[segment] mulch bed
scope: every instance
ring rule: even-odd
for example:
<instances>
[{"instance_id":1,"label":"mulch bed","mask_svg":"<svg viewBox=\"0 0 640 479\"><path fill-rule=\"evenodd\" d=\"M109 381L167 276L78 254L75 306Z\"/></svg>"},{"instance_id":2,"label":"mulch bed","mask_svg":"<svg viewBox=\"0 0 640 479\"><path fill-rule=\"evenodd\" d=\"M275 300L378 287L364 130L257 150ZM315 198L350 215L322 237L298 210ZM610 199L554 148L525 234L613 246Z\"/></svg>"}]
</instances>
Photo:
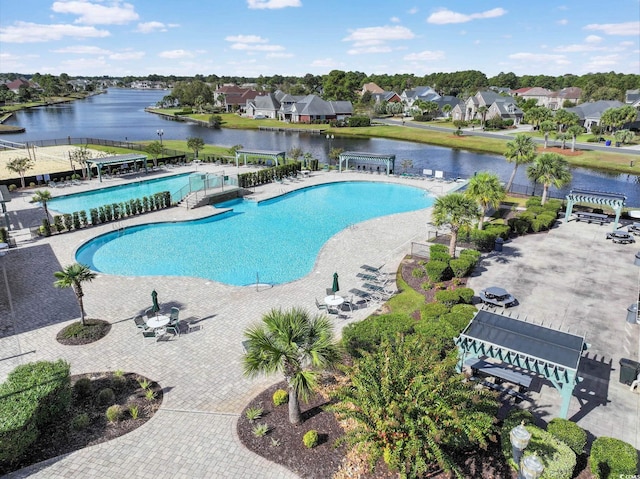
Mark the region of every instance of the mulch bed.
<instances>
[{"instance_id":1,"label":"mulch bed","mask_svg":"<svg viewBox=\"0 0 640 479\"><path fill-rule=\"evenodd\" d=\"M111 329L111 323L100 319L95 319L85 318L85 325L78 321L71 324L62 329L57 335L56 338L59 343L65 345L84 345L98 341L107 335Z\"/></svg>"},{"instance_id":2,"label":"mulch bed","mask_svg":"<svg viewBox=\"0 0 640 479\"><path fill-rule=\"evenodd\" d=\"M157 383L149 381L148 388L155 393L155 399L148 400L139 382L147 378L131 373L124 374L121 379L117 379L112 371L71 376L72 386L79 379L85 377L91 379L93 395L85 398L77 396L74 390L70 409L67 414L54 423L45 428L41 428L41 433L35 443L30 447L26 456L10 464L0 462L0 474L5 474L48 459L69 453L93 445L105 442L128 433L145 424L155 413L162 403L163 397L162 389ZM121 405L124 410L122 418L115 422L108 422L105 413L109 405L100 405L96 399L98 391L109 387L115 392L115 404ZM77 430L71 427L71 421L77 416L84 413L88 414L89 422L87 427ZM129 412L129 406L138 406L139 416L134 420Z\"/></svg>"}]
</instances>

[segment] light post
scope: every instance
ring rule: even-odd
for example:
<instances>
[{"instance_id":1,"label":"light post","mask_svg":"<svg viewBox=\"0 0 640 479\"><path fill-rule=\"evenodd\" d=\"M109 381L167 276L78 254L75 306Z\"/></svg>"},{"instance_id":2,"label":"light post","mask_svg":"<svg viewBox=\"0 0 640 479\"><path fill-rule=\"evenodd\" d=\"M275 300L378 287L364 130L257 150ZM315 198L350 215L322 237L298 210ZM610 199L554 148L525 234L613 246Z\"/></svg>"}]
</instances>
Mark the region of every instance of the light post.
<instances>
[{"instance_id":1,"label":"light post","mask_svg":"<svg viewBox=\"0 0 640 479\"><path fill-rule=\"evenodd\" d=\"M518 479L522 479L521 470L522 472L521 461L522 455L524 450L527 446L531 438L531 434L524 426L524 420L519 425L513 428L510 432L510 440L512 447L512 452L513 458L518 468Z\"/></svg>"},{"instance_id":2,"label":"light post","mask_svg":"<svg viewBox=\"0 0 640 479\"><path fill-rule=\"evenodd\" d=\"M639 270L638 279L638 296L636 304L636 323L640 323L640 272ZM635 255L634 265L640 267L640 251L638 251Z\"/></svg>"},{"instance_id":3,"label":"light post","mask_svg":"<svg viewBox=\"0 0 640 479\"><path fill-rule=\"evenodd\" d=\"M162 138L164 133L162 129L158 129L157 132L158 137L159 135L161 147L163 146L163 142Z\"/></svg>"},{"instance_id":4,"label":"light post","mask_svg":"<svg viewBox=\"0 0 640 479\"><path fill-rule=\"evenodd\" d=\"M329 143L329 153L328 155L329 165L331 165L331 157L330 157L332 149L332 142L334 138L334 135L332 134L327 134L326 137Z\"/></svg>"},{"instance_id":5,"label":"light post","mask_svg":"<svg viewBox=\"0 0 640 479\"><path fill-rule=\"evenodd\" d=\"M533 455L525 457L522 461L520 465L519 472L519 479L539 479L544 471L544 466L540 460L535 453Z\"/></svg>"}]
</instances>

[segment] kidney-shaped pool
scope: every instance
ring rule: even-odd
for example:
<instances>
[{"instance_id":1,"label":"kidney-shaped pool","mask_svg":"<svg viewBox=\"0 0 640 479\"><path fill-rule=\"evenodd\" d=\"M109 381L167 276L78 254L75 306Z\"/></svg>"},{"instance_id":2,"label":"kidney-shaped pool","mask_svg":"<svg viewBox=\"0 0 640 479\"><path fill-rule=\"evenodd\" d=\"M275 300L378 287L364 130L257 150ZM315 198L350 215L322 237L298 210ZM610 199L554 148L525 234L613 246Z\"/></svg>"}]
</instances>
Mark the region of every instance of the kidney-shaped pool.
<instances>
[{"instance_id":1,"label":"kidney-shaped pool","mask_svg":"<svg viewBox=\"0 0 640 479\"><path fill-rule=\"evenodd\" d=\"M309 273L323 244L336 233L354 224L377 217L427 208L433 205L433 198L425 190L409 186L376 182L338 182L298 190L280 197L258 203L247 200L235 200L217 205L218 208L232 208L230 211L199 220L150 224L132 227L99 236L81 246L76 253L77 261L87 265L94 271L117 275L138 276L161 275L198 277L232 285L248 285L256 282L278 284L293 281Z\"/></svg>"}]
</instances>

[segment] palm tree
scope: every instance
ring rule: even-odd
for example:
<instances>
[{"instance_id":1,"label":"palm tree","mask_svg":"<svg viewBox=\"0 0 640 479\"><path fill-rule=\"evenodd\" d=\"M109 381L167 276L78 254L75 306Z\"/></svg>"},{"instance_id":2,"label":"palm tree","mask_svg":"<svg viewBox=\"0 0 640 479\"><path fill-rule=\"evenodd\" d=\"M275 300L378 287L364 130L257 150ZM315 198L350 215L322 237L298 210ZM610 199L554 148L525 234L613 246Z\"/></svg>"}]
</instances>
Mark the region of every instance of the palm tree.
<instances>
[{"instance_id":1,"label":"palm tree","mask_svg":"<svg viewBox=\"0 0 640 479\"><path fill-rule=\"evenodd\" d=\"M47 221L49 220L49 214L48 210L47 203L52 198L51 194L49 190L37 190L34 194L31 201L41 203L43 207Z\"/></svg>"},{"instance_id":2,"label":"palm tree","mask_svg":"<svg viewBox=\"0 0 640 479\"><path fill-rule=\"evenodd\" d=\"M555 136L556 140L557 140L561 141L562 147L563 151L564 150L566 146L566 142L570 137L570 135L566 133L556 133Z\"/></svg>"},{"instance_id":3,"label":"palm tree","mask_svg":"<svg viewBox=\"0 0 640 479\"><path fill-rule=\"evenodd\" d=\"M187 147L194 152L194 158L197 159L198 157L198 152L204 148L205 144L203 139L198 137L189 137L187 140Z\"/></svg>"},{"instance_id":4,"label":"palm tree","mask_svg":"<svg viewBox=\"0 0 640 479\"><path fill-rule=\"evenodd\" d=\"M89 282L93 280L96 276L85 264L75 263L66 267L61 271L54 272L54 276L58 279L54 282L54 286L60 288L65 288L72 287L77 299L80 308L82 325L86 325L85 318L85 313L83 305L83 299L84 293L82 287L82 283L86 281Z\"/></svg>"},{"instance_id":5,"label":"palm tree","mask_svg":"<svg viewBox=\"0 0 640 479\"><path fill-rule=\"evenodd\" d=\"M517 134L513 140L506 143L507 150L504 155L508 162L514 162L514 168L508 181L505 189L508 193L512 186L518 167L522 164L526 164L532 162L535 157L535 146L532 137L522 134Z\"/></svg>"},{"instance_id":6,"label":"palm tree","mask_svg":"<svg viewBox=\"0 0 640 479\"><path fill-rule=\"evenodd\" d=\"M446 117L448 118L450 113L452 109L452 106L449 104L445 104L442 108L442 110Z\"/></svg>"},{"instance_id":7,"label":"palm tree","mask_svg":"<svg viewBox=\"0 0 640 479\"><path fill-rule=\"evenodd\" d=\"M288 385L289 393L289 419L291 423L298 424L302 422L299 402L299 398L306 400L311 392L315 389L320 371L335 366L339 359L339 350L334 338L332 325L329 319L322 315L311 317L306 310L299 308L292 308L285 311L273 309L262 317L263 324L251 327L245 331L245 336L248 340L247 352L244 358L244 374L251 377L261 373L270 373L279 372L283 374Z\"/></svg>"},{"instance_id":8,"label":"palm tree","mask_svg":"<svg viewBox=\"0 0 640 479\"><path fill-rule=\"evenodd\" d=\"M501 183L499 178L496 174L488 172L480 172L472 177L469 181L465 194L479 204L481 209L481 215L478 225L478 229L482 230L486 213L489 207L497 208L506 195L504 188Z\"/></svg>"},{"instance_id":9,"label":"palm tree","mask_svg":"<svg viewBox=\"0 0 640 479\"><path fill-rule=\"evenodd\" d=\"M434 205L432 215L432 223L437 226L449 225L451 233L449 249L449 253L451 257L455 257L455 253L458 234L461 227L466 226L470 226L474 220L478 218L480 213L478 205L475 200L461 193L451 193L437 199Z\"/></svg>"},{"instance_id":10,"label":"palm tree","mask_svg":"<svg viewBox=\"0 0 640 479\"><path fill-rule=\"evenodd\" d=\"M21 158L16 158L9 161L6 165L7 170L14 173L18 173L20 175L22 188L25 188L25 179L24 177L27 170L31 169L35 165L35 161L26 157Z\"/></svg>"},{"instance_id":11,"label":"palm tree","mask_svg":"<svg viewBox=\"0 0 640 479\"><path fill-rule=\"evenodd\" d=\"M482 105L477 108L477 112L480 113L481 117L481 128L484 128L485 123L486 119L486 115L489 109L486 105Z\"/></svg>"},{"instance_id":12,"label":"palm tree","mask_svg":"<svg viewBox=\"0 0 640 479\"><path fill-rule=\"evenodd\" d=\"M548 143L549 133L555 130L556 129L556 125L553 121L549 120L543 120L540 125L540 129L544 134L544 149L546 149L548 145Z\"/></svg>"},{"instance_id":13,"label":"palm tree","mask_svg":"<svg viewBox=\"0 0 640 479\"><path fill-rule=\"evenodd\" d=\"M528 176L532 181L543 184L543 191L541 204L545 204L548 194L548 190L551 185L560 188L570 182L572 177L567 161L560 155L556 153L543 153L534 160L533 164L528 167L527 172Z\"/></svg>"},{"instance_id":14,"label":"palm tree","mask_svg":"<svg viewBox=\"0 0 640 479\"><path fill-rule=\"evenodd\" d=\"M568 128L566 133L571 136L572 140L571 152L575 152L575 145L577 136L585 132L585 128L579 125L573 125Z\"/></svg>"}]
</instances>

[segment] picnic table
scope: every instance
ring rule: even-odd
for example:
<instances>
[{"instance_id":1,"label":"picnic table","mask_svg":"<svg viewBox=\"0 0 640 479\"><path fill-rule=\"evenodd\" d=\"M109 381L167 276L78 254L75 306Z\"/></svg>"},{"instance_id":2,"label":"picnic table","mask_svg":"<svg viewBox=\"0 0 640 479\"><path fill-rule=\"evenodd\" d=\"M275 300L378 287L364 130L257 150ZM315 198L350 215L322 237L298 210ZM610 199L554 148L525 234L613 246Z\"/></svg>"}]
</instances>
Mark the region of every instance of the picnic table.
<instances>
[{"instance_id":1,"label":"picnic table","mask_svg":"<svg viewBox=\"0 0 640 479\"><path fill-rule=\"evenodd\" d=\"M601 225L611 222L611 219L605 214L586 212L575 212L576 221L586 221L589 223L597 223Z\"/></svg>"},{"instance_id":2,"label":"picnic table","mask_svg":"<svg viewBox=\"0 0 640 479\"><path fill-rule=\"evenodd\" d=\"M610 232L606 234L606 239L611 239L615 243L626 244L631 243L635 243L635 239L631 233L620 231L613 231L615 232Z\"/></svg>"},{"instance_id":3,"label":"picnic table","mask_svg":"<svg viewBox=\"0 0 640 479\"><path fill-rule=\"evenodd\" d=\"M473 358L465 360L465 365L469 367L472 371L474 376L481 377L492 377L496 379L496 383L499 384L505 381L514 385L518 388L518 392L525 392L531 385L532 381L532 377L518 372L512 369L504 367L498 364L485 361L481 359Z\"/></svg>"}]
</instances>

